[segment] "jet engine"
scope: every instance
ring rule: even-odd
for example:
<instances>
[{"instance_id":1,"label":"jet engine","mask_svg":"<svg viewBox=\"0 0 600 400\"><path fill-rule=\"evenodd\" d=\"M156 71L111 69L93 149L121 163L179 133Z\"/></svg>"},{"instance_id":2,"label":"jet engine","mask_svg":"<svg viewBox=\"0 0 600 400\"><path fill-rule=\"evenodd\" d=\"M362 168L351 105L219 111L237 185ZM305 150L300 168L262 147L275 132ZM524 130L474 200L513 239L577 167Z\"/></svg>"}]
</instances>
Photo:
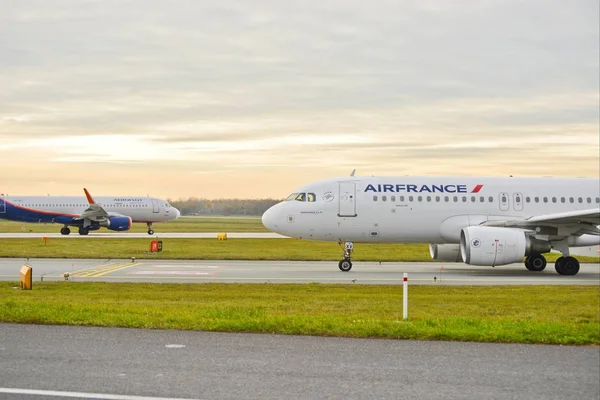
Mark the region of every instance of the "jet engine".
<instances>
[{"instance_id":1,"label":"jet engine","mask_svg":"<svg viewBox=\"0 0 600 400\"><path fill-rule=\"evenodd\" d=\"M103 221L98 224L101 226L103 226L110 230L117 231L126 231L131 228L132 220L129 216L115 216L114 217L110 217Z\"/></svg>"},{"instance_id":2,"label":"jet engine","mask_svg":"<svg viewBox=\"0 0 600 400\"><path fill-rule=\"evenodd\" d=\"M522 261L524 257L533 254L541 254L551 251L551 246L549 242L532 238L528 235L523 230L497 227L473 226L461 229L460 249L462 257L465 263L472 265L490 266L503 265L520 262Z\"/></svg>"},{"instance_id":3,"label":"jet engine","mask_svg":"<svg viewBox=\"0 0 600 400\"><path fill-rule=\"evenodd\" d=\"M435 260L441 261L456 262L462 262L463 260L461 256L460 245L458 244L429 244L429 249L431 258Z\"/></svg>"}]
</instances>

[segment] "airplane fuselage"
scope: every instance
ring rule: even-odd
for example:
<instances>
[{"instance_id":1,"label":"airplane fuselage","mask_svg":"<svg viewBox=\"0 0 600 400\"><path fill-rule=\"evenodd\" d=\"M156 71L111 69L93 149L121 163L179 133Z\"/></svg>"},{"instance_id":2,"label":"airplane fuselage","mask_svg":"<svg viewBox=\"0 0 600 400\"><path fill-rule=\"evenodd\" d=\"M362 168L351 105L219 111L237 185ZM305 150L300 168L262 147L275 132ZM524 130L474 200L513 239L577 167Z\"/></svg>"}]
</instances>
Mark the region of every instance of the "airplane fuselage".
<instances>
[{"instance_id":1,"label":"airplane fuselage","mask_svg":"<svg viewBox=\"0 0 600 400\"><path fill-rule=\"evenodd\" d=\"M347 177L316 182L300 188L294 193L305 194L304 202L290 198L268 210L263 217L266 226L277 233L310 240L391 243L459 243L462 228L495 220L522 219L541 214L549 214L600 207L600 192L598 179L578 178L472 178L450 177L429 178L403 177ZM557 232L547 232L551 236Z\"/></svg>"}]
</instances>

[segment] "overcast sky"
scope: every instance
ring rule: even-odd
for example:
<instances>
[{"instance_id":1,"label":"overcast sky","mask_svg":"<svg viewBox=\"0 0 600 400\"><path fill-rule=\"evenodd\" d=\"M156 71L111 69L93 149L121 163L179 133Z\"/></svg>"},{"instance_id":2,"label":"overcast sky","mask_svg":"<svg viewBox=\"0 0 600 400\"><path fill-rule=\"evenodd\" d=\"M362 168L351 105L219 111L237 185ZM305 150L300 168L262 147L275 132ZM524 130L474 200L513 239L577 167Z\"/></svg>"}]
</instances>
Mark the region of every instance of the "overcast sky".
<instances>
[{"instance_id":1,"label":"overcast sky","mask_svg":"<svg viewBox=\"0 0 600 400\"><path fill-rule=\"evenodd\" d=\"M296 187L314 180L349 174L355 167L358 175L599 176L599 2L595 0L479 0L442 0L230 1L0 0L0 192L14 194L80 194L84 186L97 195L154 195L164 197L284 197Z\"/></svg>"}]
</instances>

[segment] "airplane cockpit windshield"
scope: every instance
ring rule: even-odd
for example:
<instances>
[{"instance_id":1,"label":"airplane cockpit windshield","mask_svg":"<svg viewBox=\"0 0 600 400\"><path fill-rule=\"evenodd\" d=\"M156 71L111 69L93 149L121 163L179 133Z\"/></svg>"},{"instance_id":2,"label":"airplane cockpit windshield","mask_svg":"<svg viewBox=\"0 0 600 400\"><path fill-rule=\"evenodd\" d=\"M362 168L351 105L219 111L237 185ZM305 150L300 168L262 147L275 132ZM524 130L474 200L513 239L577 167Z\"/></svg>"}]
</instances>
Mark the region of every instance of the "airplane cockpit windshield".
<instances>
[{"instance_id":1,"label":"airplane cockpit windshield","mask_svg":"<svg viewBox=\"0 0 600 400\"><path fill-rule=\"evenodd\" d=\"M287 201L314 202L316 201L316 197L315 193L293 193L285 200Z\"/></svg>"}]
</instances>

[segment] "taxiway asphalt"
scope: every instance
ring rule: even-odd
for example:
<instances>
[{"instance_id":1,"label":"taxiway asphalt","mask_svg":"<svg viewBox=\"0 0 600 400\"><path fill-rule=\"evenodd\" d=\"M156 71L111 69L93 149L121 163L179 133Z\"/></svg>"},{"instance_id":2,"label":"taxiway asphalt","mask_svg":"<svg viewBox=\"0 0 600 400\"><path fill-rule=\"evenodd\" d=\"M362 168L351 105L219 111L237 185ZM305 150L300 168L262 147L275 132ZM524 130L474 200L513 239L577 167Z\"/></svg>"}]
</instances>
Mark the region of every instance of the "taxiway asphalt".
<instances>
[{"instance_id":1,"label":"taxiway asphalt","mask_svg":"<svg viewBox=\"0 0 600 400\"><path fill-rule=\"evenodd\" d=\"M359 339L155 330L0 324L0 398L15 400L35 398L55 399L68 392L72 398L107 398L127 400L134 396L198 399L362 398L394 399L401 398L456 399L597 399L600 395L600 349L595 346L561 346ZM31 396L32 391L39 391L36 397Z\"/></svg>"},{"instance_id":2,"label":"taxiway asphalt","mask_svg":"<svg viewBox=\"0 0 600 400\"><path fill-rule=\"evenodd\" d=\"M312 282L344 284L402 284L403 273L408 273L410 284L445 285L600 285L600 264L582 264L580 272L575 276L558 275L550 262L543 272L530 272L520 263L495 268L471 266L461 263L437 263L433 262L417 263L401 263L355 262L351 272L340 272L335 261L316 262L302 261L278 261L174 260L148 259L139 260L57 259L30 259L2 258L0 262L0 281L18 281L21 266L27 264L33 268L33 281L64 280L66 272L70 281L147 282L187 282L192 283L215 282L248 283L308 283Z\"/></svg>"}]
</instances>

